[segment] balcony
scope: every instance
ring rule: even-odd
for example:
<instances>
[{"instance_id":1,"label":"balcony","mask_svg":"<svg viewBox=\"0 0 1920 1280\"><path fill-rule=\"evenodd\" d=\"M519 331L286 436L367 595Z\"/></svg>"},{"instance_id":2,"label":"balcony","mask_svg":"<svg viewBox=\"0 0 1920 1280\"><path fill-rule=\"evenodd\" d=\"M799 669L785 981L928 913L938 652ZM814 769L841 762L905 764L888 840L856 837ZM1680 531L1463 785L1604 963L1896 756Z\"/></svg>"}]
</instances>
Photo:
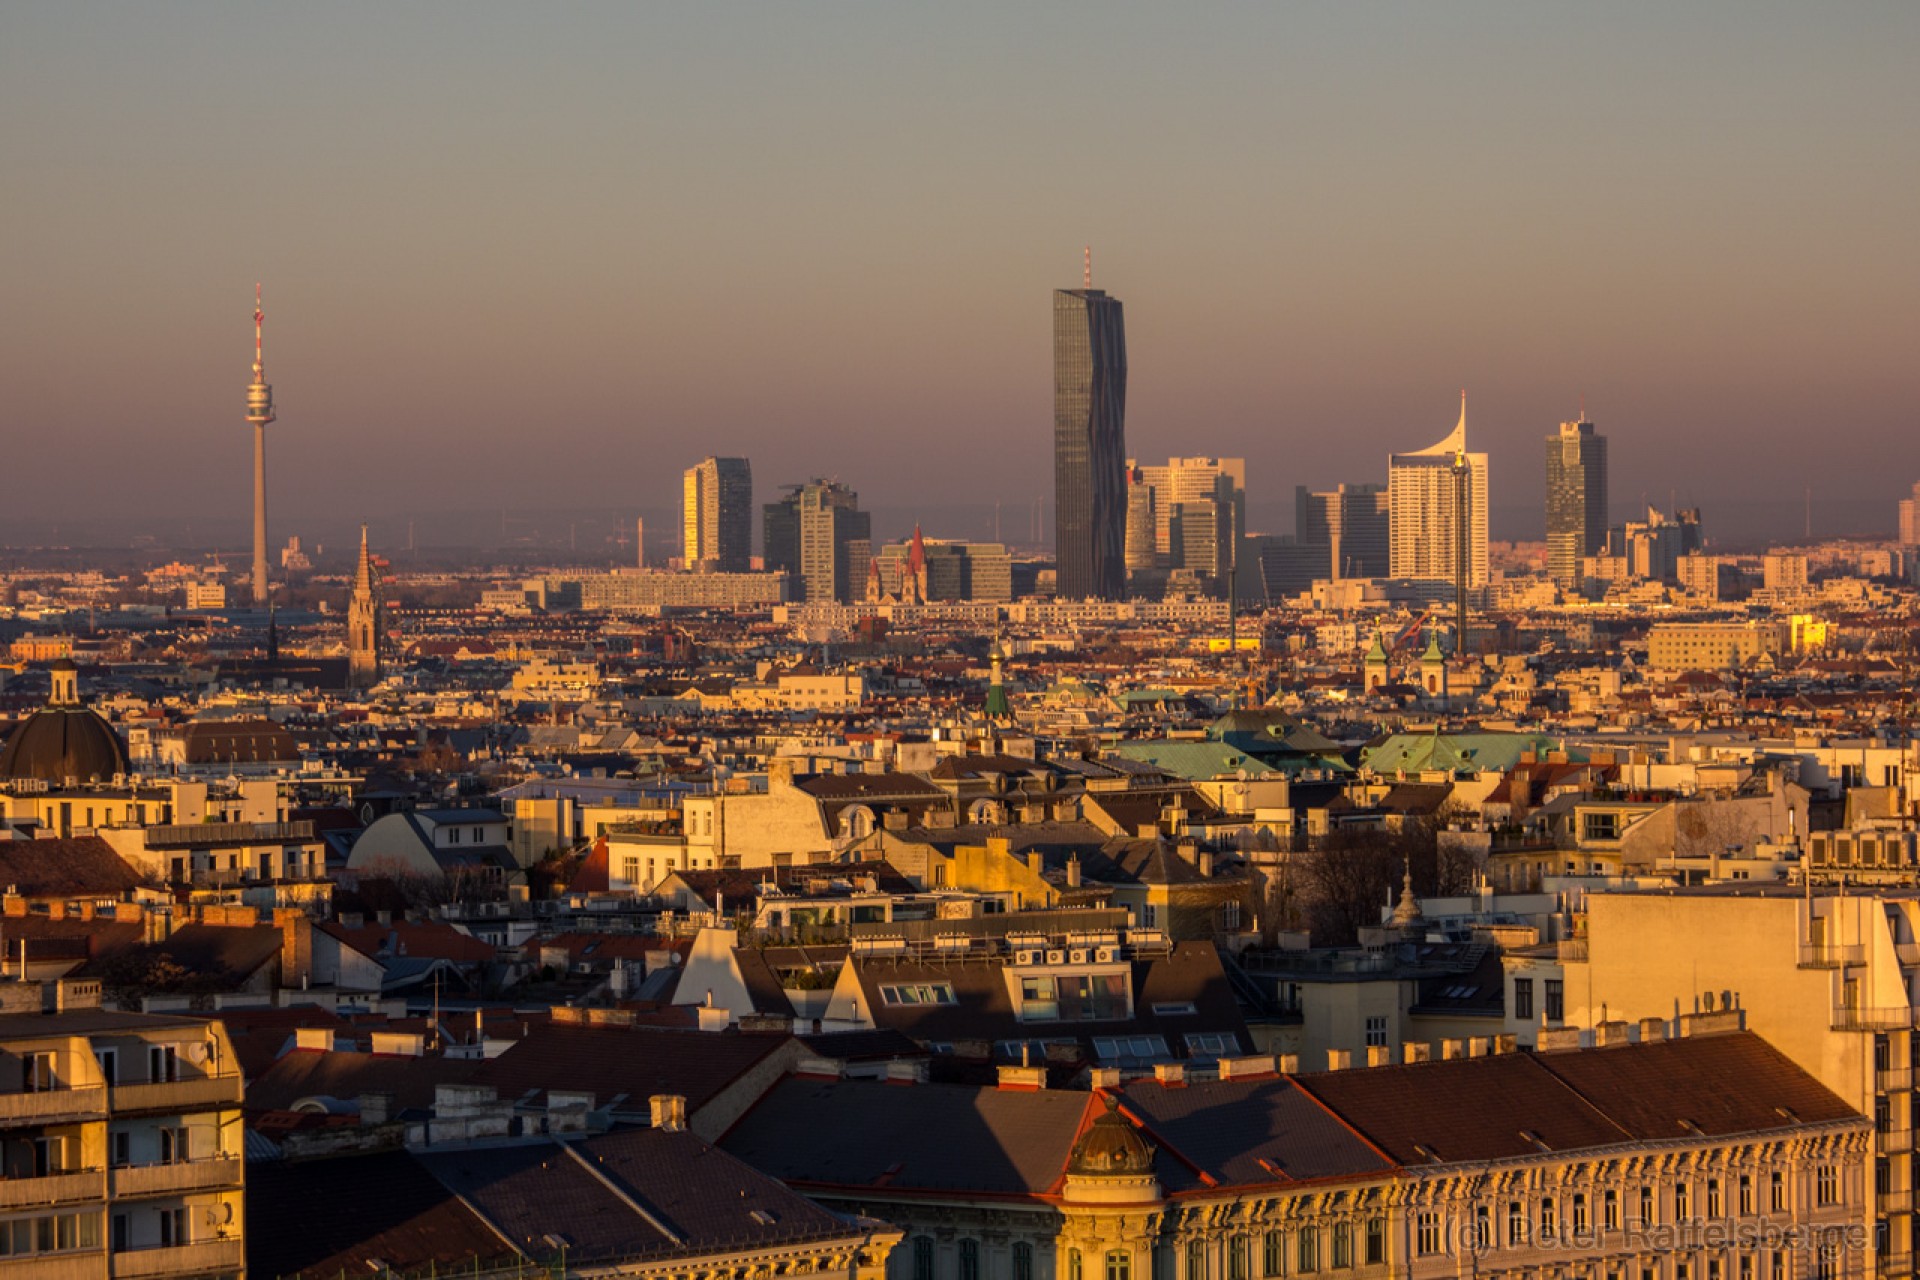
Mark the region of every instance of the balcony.
<instances>
[{"instance_id":1,"label":"balcony","mask_svg":"<svg viewBox=\"0 0 1920 1280\"><path fill-rule=\"evenodd\" d=\"M240 1161L237 1157L222 1156L178 1163L120 1167L112 1171L112 1192L115 1198L178 1194L212 1190L236 1189L242 1184Z\"/></svg>"},{"instance_id":2,"label":"balcony","mask_svg":"<svg viewBox=\"0 0 1920 1280\"><path fill-rule=\"evenodd\" d=\"M1889 1031L1910 1028L1913 1024L1913 1011L1909 1005L1880 1007L1840 1005L1832 1011L1831 1029L1838 1031Z\"/></svg>"},{"instance_id":3,"label":"balcony","mask_svg":"<svg viewBox=\"0 0 1920 1280\"><path fill-rule=\"evenodd\" d=\"M1882 1253L1876 1260L1876 1274L1885 1277L1901 1277L1911 1275L1913 1268L1913 1256L1909 1253Z\"/></svg>"},{"instance_id":4,"label":"balcony","mask_svg":"<svg viewBox=\"0 0 1920 1280\"><path fill-rule=\"evenodd\" d=\"M1913 1072L1910 1067L1890 1068L1876 1069L1876 1091L1883 1093L1902 1092L1913 1088Z\"/></svg>"},{"instance_id":5,"label":"balcony","mask_svg":"<svg viewBox=\"0 0 1920 1280\"><path fill-rule=\"evenodd\" d=\"M197 1276L217 1272L237 1272L244 1264L243 1241L236 1236L231 1238L207 1240L178 1246L149 1248L118 1252L111 1255L111 1275L118 1280L153 1280L175 1276Z\"/></svg>"},{"instance_id":6,"label":"balcony","mask_svg":"<svg viewBox=\"0 0 1920 1280\"><path fill-rule=\"evenodd\" d=\"M239 1073L223 1073L208 1076L188 1077L172 1081L117 1085L110 1090L109 1105L115 1115L146 1111L185 1111L221 1105L238 1106L242 1096L242 1082Z\"/></svg>"},{"instance_id":7,"label":"balcony","mask_svg":"<svg viewBox=\"0 0 1920 1280\"><path fill-rule=\"evenodd\" d=\"M10 1126L37 1122L48 1123L103 1117L106 1109L106 1089L95 1085L72 1088L59 1088L32 1091L0 1093L0 1125Z\"/></svg>"},{"instance_id":8,"label":"balcony","mask_svg":"<svg viewBox=\"0 0 1920 1280\"><path fill-rule=\"evenodd\" d=\"M1876 1153L1888 1155L1901 1154L1912 1150L1914 1146L1914 1135L1912 1129L1891 1129L1876 1132Z\"/></svg>"},{"instance_id":9,"label":"balcony","mask_svg":"<svg viewBox=\"0 0 1920 1280\"><path fill-rule=\"evenodd\" d=\"M89 1251L48 1254L29 1254L0 1257L0 1280L98 1280L105 1274L104 1255L99 1249Z\"/></svg>"},{"instance_id":10,"label":"balcony","mask_svg":"<svg viewBox=\"0 0 1920 1280\"><path fill-rule=\"evenodd\" d=\"M1812 944L1799 947L1798 967L1804 969L1836 969L1864 964L1864 946L1857 944Z\"/></svg>"},{"instance_id":11,"label":"balcony","mask_svg":"<svg viewBox=\"0 0 1920 1280\"><path fill-rule=\"evenodd\" d=\"M1557 959L1563 963L1582 963L1588 961L1588 940L1584 938L1560 940L1557 944Z\"/></svg>"},{"instance_id":12,"label":"balcony","mask_svg":"<svg viewBox=\"0 0 1920 1280\"><path fill-rule=\"evenodd\" d=\"M1882 1216L1911 1212L1913 1207L1913 1192L1909 1189L1879 1192L1876 1197L1878 1213Z\"/></svg>"},{"instance_id":13,"label":"balcony","mask_svg":"<svg viewBox=\"0 0 1920 1280\"><path fill-rule=\"evenodd\" d=\"M105 1177L103 1171L97 1169L66 1172L40 1176L8 1178L0 1179L0 1210L16 1210L54 1206L74 1202L103 1200L105 1192Z\"/></svg>"}]
</instances>

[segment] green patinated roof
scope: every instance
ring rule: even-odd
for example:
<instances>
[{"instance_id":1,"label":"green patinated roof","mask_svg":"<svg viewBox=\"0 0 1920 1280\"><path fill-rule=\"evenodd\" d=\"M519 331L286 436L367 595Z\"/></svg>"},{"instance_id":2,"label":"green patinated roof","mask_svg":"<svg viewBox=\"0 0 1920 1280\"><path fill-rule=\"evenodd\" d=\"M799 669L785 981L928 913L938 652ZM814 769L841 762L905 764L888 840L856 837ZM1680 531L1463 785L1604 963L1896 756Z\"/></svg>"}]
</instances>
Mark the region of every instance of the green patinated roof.
<instances>
[{"instance_id":1,"label":"green patinated roof","mask_svg":"<svg viewBox=\"0 0 1920 1280\"><path fill-rule=\"evenodd\" d=\"M1457 733L1394 734L1362 756L1362 765L1380 775L1431 770L1457 771L1510 770L1530 751L1538 756L1563 749L1561 740L1540 734L1463 732Z\"/></svg>"},{"instance_id":2,"label":"green patinated roof","mask_svg":"<svg viewBox=\"0 0 1920 1280\"><path fill-rule=\"evenodd\" d=\"M1124 758L1149 764L1175 776L1190 780L1201 780L1230 775L1244 769L1250 776L1264 776L1278 771L1253 756L1217 741L1188 741L1142 740L1118 744L1114 753Z\"/></svg>"}]
</instances>

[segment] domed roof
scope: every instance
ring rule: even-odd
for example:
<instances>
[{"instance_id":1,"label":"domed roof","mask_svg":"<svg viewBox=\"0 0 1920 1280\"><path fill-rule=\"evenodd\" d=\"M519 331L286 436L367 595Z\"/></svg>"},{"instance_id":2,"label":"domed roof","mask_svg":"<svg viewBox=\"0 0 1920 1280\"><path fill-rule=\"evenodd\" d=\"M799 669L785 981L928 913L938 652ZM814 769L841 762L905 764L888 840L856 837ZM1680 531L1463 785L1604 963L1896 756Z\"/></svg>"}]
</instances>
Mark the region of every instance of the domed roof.
<instances>
[{"instance_id":1,"label":"domed roof","mask_svg":"<svg viewBox=\"0 0 1920 1280\"><path fill-rule=\"evenodd\" d=\"M1117 1100L1110 1095L1105 1098L1107 1110L1090 1125L1073 1150L1068 1165L1068 1173L1083 1176L1135 1176L1152 1174L1154 1147L1144 1140L1137 1129L1118 1113Z\"/></svg>"},{"instance_id":2,"label":"domed roof","mask_svg":"<svg viewBox=\"0 0 1920 1280\"><path fill-rule=\"evenodd\" d=\"M0 779L38 779L57 786L71 779L79 781L104 780L129 771L127 750L116 732L102 716L79 703L74 664L63 659L52 666L53 688L49 704L20 722L0 749Z\"/></svg>"}]
</instances>

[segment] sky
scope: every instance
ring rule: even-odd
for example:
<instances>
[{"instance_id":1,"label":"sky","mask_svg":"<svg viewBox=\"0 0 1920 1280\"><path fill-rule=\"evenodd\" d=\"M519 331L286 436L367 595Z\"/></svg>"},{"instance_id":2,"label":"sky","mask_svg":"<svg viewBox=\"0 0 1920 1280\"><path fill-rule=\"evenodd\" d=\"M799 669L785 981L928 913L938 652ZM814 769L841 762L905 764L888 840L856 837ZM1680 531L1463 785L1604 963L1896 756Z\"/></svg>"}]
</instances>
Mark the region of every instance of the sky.
<instances>
[{"instance_id":1,"label":"sky","mask_svg":"<svg viewBox=\"0 0 1920 1280\"><path fill-rule=\"evenodd\" d=\"M8 528L105 518L246 532L252 470L245 404L254 282L266 285L273 533L509 508L629 510L669 519L683 469L710 452L750 457L760 501L813 474L836 476L896 517L1002 504L1021 512L1051 490L1050 289L1078 286L1088 244L1096 281L1127 306L1130 453L1245 456L1254 528L1286 529L1294 486L1384 480L1386 454L1442 438L1467 388L1471 446L1489 452L1496 535L1540 536L1544 435L1584 409L1610 439L1616 517L1642 496L1723 511L1783 510L1794 533L1809 489L1825 525L1891 530L1894 500L1920 479L1920 235L1920 7L1912 4L1323 4L690 4L11 4L0 9L0 453Z\"/></svg>"}]
</instances>

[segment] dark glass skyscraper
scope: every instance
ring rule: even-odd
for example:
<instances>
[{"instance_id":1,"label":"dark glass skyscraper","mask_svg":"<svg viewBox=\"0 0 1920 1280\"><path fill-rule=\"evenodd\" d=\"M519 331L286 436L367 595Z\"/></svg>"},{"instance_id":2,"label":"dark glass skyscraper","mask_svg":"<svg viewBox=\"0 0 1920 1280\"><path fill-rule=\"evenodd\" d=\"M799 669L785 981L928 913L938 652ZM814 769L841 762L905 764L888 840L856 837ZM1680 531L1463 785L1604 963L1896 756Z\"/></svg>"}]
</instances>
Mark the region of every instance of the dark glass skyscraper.
<instances>
[{"instance_id":1,"label":"dark glass skyscraper","mask_svg":"<svg viewBox=\"0 0 1920 1280\"><path fill-rule=\"evenodd\" d=\"M1054 292L1054 367L1057 595L1061 599L1121 599L1125 592L1126 460L1124 421L1127 372L1122 304L1102 291L1088 288Z\"/></svg>"},{"instance_id":2,"label":"dark glass skyscraper","mask_svg":"<svg viewBox=\"0 0 1920 1280\"><path fill-rule=\"evenodd\" d=\"M1561 423L1557 433L1546 438L1546 525L1549 576L1561 587L1576 587L1582 579L1581 559L1600 553L1607 537L1607 480L1606 441L1588 421Z\"/></svg>"}]
</instances>

